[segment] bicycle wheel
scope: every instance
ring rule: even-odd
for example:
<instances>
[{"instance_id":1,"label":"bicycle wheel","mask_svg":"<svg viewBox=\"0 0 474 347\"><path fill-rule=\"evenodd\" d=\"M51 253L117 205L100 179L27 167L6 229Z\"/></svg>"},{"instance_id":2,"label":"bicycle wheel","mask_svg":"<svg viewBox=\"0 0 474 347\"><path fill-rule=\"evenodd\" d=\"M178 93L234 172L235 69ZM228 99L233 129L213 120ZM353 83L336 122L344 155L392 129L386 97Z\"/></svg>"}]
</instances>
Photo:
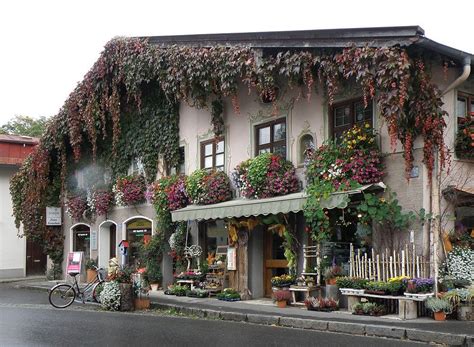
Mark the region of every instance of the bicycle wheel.
<instances>
[{"instance_id":1,"label":"bicycle wheel","mask_svg":"<svg viewBox=\"0 0 474 347\"><path fill-rule=\"evenodd\" d=\"M52 306L56 308L65 308L71 305L76 297L76 293L72 285L66 284L59 284L52 288L49 294L49 301Z\"/></svg>"},{"instance_id":2,"label":"bicycle wheel","mask_svg":"<svg viewBox=\"0 0 474 347\"><path fill-rule=\"evenodd\" d=\"M105 281L102 281L95 284L92 291L92 297L95 302L100 303L100 293L102 292Z\"/></svg>"}]
</instances>

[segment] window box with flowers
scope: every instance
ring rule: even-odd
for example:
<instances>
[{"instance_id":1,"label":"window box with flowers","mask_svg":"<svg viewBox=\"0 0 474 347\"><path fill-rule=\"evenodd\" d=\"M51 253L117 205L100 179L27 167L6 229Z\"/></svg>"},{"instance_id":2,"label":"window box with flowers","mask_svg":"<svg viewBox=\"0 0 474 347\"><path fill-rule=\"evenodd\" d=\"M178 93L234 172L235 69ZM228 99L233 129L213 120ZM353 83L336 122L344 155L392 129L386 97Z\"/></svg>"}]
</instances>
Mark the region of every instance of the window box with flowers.
<instances>
[{"instance_id":1,"label":"window box with flowers","mask_svg":"<svg viewBox=\"0 0 474 347\"><path fill-rule=\"evenodd\" d=\"M205 205L214 204L226 201L232 199L232 193L229 179L225 173L221 171L196 170L194 173L189 176L186 182L186 190L192 203L198 205Z\"/></svg>"},{"instance_id":2,"label":"window box with flowers","mask_svg":"<svg viewBox=\"0 0 474 347\"><path fill-rule=\"evenodd\" d=\"M117 206L128 206L135 205L141 203L145 201L145 194L146 188L144 176L129 176L119 177L116 182L112 189L115 195L115 202Z\"/></svg>"},{"instance_id":3,"label":"window box with flowers","mask_svg":"<svg viewBox=\"0 0 474 347\"><path fill-rule=\"evenodd\" d=\"M455 141L455 153L458 158L463 159L474 160L474 112L470 112L463 118L461 123L461 118L458 118L458 122L461 124L458 124L458 130Z\"/></svg>"},{"instance_id":4,"label":"window box with flowers","mask_svg":"<svg viewBox=\"0 0 474 347\"><path fill-rule=\"evenodd\" d=\"M87 204L90 211L98 216L105 215L107 214L114 202L114 196L112 192L108 190L104 189L96 189L88 192L87 199Z\"/></svg>"},{"instance_id":5,"label":"window box with flowers","mask_svg":"<svg viewBox=\"0 0 474 347\"><path fill-rule=\"evenodd\" d=\"M85 196L81 195L75 195L77 196L72 196L67 199L66 206L66 213L73 219L77 221L82 219L88 209L87 200Z\"/></svg>"},{"instance_id":6,"label":"window box with flowers","mask_svg":"<svg viewBox=\"0 0 474 347\"><path fill-rule=\"evenodd\" d=\"M293 164L276 154L268 153L262 153L256 157L245 161L241 163L237 166L232 174L234 184L239 190L241 195L246 198L254 198L258 199L284 195L300 191L300 185Z\"/></svg>"}]
</instances>

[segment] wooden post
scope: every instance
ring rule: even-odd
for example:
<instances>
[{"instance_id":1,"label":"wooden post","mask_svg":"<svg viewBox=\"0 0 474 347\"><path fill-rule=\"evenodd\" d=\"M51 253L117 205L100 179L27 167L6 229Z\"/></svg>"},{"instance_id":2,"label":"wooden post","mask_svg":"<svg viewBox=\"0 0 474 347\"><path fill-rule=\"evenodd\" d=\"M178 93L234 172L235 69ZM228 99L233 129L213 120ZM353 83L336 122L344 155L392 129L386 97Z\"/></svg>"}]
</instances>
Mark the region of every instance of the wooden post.
<instances>
[{"instance_id":1,"label":"wooden post","mask_svg":"<svg viewBox=\"0 0 474 347\"><path fill-rule=\"evenodd\" d=\"M353 245L354 244L350 243L350 274L349 272L350 277L354 277L354 273L353 269L354 263Z\"/></svg>"},{"instance_id":2,"label":"wooden post","mask_svg":"<svg viewBox=\"0 0 474 347\"><path fill-rule=\"evenodd\" d=\"M390 256L389 260L390 276L388 277L394 277L393 274L393 258L394 257Z\"/></svg>"},{"instance_id":3,"label":"wooden post","mask_svg":"<svg viewBox=\"0 0 474 347\"><path fill-rule=\"evenodd\" d=\"M401 252L401 275L404 276L405 276L405 252L403 249Z\"/></svg>"},{"instance_id":4,"label":"wooden post","mask_svg":"<svg viewBox=\"0 0 474 347\"><path fill-rule=\"evenodd\" d=\"M317 276L316 280L318 285L322 284L321 283L321 259L320 248L320 244L318 241L316 251L316 262L317 272Z\"/></svg>"},{"instance_id":5,"label":"wooden post","mask_svg":"<svg viewBox=\"0 0 474 347\"><path fill-rule=\"evenodd\" d=\"M380 281L384 279L381 277L380 268L380 260L379 255L378 253L376 257L377 269L377 280Z\"/></svg>"},{"instance_id":6,"label":"wooden post","mask_svg":"<svg viewBox=\"0 0 474 347\"><path fill-rule=\"evenodd\" d=\"M420 274L420 258L418 255L416 258L416 263L417 273L415 277L421 277Z\"/></svg>"}]
</instances>

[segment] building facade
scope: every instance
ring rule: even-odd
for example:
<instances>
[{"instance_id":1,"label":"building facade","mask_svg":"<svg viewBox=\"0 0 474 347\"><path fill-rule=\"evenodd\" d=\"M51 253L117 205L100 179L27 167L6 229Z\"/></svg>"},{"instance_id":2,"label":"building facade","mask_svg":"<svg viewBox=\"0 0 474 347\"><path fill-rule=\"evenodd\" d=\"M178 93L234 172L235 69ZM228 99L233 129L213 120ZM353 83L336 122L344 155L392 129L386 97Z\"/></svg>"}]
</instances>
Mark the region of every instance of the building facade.
<instances>
[{"instance_id":1,"label":"building facade","mask_svg":"<svg viewBox=\"0 0 474 347\"><path fill-rule=\"evenodd\" d=\"M416 245L417 254L433 259L443 255L441 229L446 232L456 229L456 220L469 230L474 229L472 200L474 168L473 159L466 159L455 149L457 136L465 121L474 110L474 78L470 73L472 55L434 42L425 37L422 29L418 27L391 28L242 34L229 34L157 37L148 38L149 42L161 47L175 45L208 47L226 45L251 47L258 55L275 54L289 50L337 50L350 46L401 47L431 56L430 71L433 81L442 93L442 109L448 113L444 140L451 152L451 168L438 175L437 168L431 181L423 161L423 143L419 138L414 144L414 165L408 181L405 169L404 150L399 142L393 149L387 127L378 104L374 101L365 106L363 89L349 83L337 92L331 104L322 87L307 100L302 100L301 91L285 84L279 88L276 102L269 102L241 85L237 94L240 111L237 115L231 98L224 100L224 130L216 141L212 125L212 116L208 109L195 107L181 101L179 107L179 138L182 161L178 170L187 176L199 169L214 169L223 171L230 176L238 164L265 152L278 153L293 164L304 189L305 183L304 166L306 149L313 146L317 148L327 140L336 137L356 124L368 124L377 131L378 146L385 156L386 175L382 178L384 185L397 194L400 205L406 211L418 211L422 209L433 215L445 215L441 223L416 223L403 233L398 233L391 243L393 248L402 249L407 244ZM97 258L100 266L106 266L111 257L121 257L118 247L120 241L141 242L158 231L153 205L144 203L136 206L116 207L105 216L77 221L66 217L63 229L65 238L64 251L84 251L87 258ZM313 244L305 230L305 221L303 216L304 192L292 197L300 207L287 208L289 197L270 200L270 211L243 212L253 201L236 196L233 201L205 208L193 207L172 212L173 220L187 222L189 233L189 244L198 244L203 250L202 261L220 246L228 246L228 219L284 213L289 215L300 247L297 262L297 273L305 272L303 246ZM270 277L286 272L287 263L282 252L282 239L265 226L261 225L246 234L248 239L236 257L246 260L229 280L229 285L248 292L255 298L270 295ZM326 256L339 263L341 257L347 260L348 244L358 242L356 236L348 237L340 227L332 239L333 246ZM162 267L164 285L173 282L173 261L165 252ZM372 246L382 250L386 245L374 235ZM220 207L225 210L223 219L213 215ZM136 163L131 163L131 173L140 168ZM232 204L233 211L240 211L233 215L228 212ZM369 189L380 189L381 185Z\"/></svg>"},{"instance_id":2,"label":"building facade","mask_svg":"<svg viewBox=\"0 0 474 347\"><path fill-rule=\"evenodd\" d=\"M22 230L16 228L14 219L12 215L13 211L9 187L10 180L24 160L33 150L38 143L38 139L25 136L5 135L0 135L0 190L3 198L0 220L0 278L15 278L24 277L28 275L44 275L46 268L46 257L43 252L41 247L32 241L27 241L26 238L21 237Z\"/></svg>"}]
</instances>

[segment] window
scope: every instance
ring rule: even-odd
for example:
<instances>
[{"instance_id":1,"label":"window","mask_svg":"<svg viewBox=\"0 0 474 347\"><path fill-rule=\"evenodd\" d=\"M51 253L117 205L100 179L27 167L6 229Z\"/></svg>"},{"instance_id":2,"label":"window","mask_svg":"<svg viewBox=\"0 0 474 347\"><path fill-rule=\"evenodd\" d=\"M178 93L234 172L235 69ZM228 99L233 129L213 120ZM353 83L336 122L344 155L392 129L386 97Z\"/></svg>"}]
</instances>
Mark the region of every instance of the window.
<instances>
[{"instance_id":1,"label":"window","mask_svg":"<svg viewBox=\"0 0 474 347\"><path fill-rule=\"evenodd\" d=\"M459 93L458 96L456 105L456 109L457 125L458 130L463 129L466 118L467 117L469 113L473 113L474 111L474 95L471 95Z\"/></svg>"},{"instance_id":2,"label":"window","mask_svg":"<svg viewBox=\"0 0 474 347\"><path fill-rule=\"evenodd\" d=\"M201 143L201 169L211 169L224 170L225 156L225 143L223 138L220 138L207 141Z\"/></svg>"},{"instance_id":3,"label":"window","mask_svg":"<svg viewBox=\"0 0 474 347\"><path fill-rule=\"evenodd\" d=\"M332 107L330 120L331 132L334 139L340 138L344 131L346 131L355 125L369 123L372 127L373 121L372 103L369 103L365 109L363 99L358 99L350 101L336 104Z\"/></svg>"},{"instance_id":4,"label":"window","mask_svg":"<svg viewBox=\"0 0 474 347\"><path fill-rule=\"evenodd\" d=\"M144 170L144 166L141 158L135 158L133 159L128 171L129 175L143 175L145 174Z\"/></svg>"},{"instance_id":5,"label":"window","mask_svg":"<svg viewBox=\"0 0 474 347\"><path fill-rule=\"evenodd\" d=\"M256 155L267 152L278 154L285 158L286 158L286 119L281 119L262 124L255 127L256 145Z\"/></svg>"}]
</instances>

